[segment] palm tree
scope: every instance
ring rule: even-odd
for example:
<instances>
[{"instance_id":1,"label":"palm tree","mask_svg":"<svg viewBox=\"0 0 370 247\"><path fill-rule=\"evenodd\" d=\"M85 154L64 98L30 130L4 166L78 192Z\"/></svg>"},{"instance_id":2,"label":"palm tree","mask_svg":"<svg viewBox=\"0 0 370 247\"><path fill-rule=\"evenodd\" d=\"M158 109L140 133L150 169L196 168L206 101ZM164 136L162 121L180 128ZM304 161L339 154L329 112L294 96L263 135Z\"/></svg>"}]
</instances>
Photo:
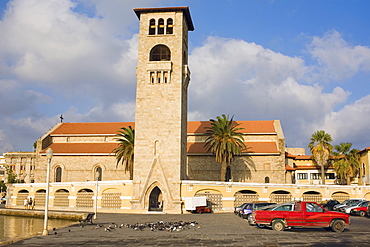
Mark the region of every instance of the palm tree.
<instances>
[{"instance_id":1,"label":"palm tree","mask_svg":"<svg viewBox=\"0 0 370 247\"><path fill-rule=\"evenodd\" d=\"M116 140L117 140L119 144L120 145L111 152L115 152L117 162L116 167L118 166L120 162L125 168L125 172L129 171L130 173L130 179L134 178L133 177L133 173L134 153L134 146L135 132L132 128L130 125L128 128L124 127L119 130L117 136Z\"/></svg>"},{"instance_id":2,"label":"palm tree","mask_svg":"<svg viewBox=\"0 0 370 247\"><path fill-rule=\"evenodd\" d=\"M334 168L338 176L341 180L342 183L344 183L344 179L347 185L349 185L351 181L354 177L358 175L360 167L360 162L358 152L360 151L356 149L351 149L352 145L352 143L340 143L339 145L335 145L334 147L336 151L332 153L336 156L335 157Z\"/></svg>"},{"instance_id":3,"label":"palm tree","mask_svg":"<svg viewBox=\"0 0 370 247\"><path fill-rule=\"evenodd\" d=\"M321 168L321 174L322 184L325 184L325 167L328 163L329 158L333 148L331 144L332 140L331 135L322 130L313 133L310 139L310 142L308 146L312 155L312 158L313 162Z\"/></svg>"},{"instance_id":4,"label":"palm tree","mask_svg":"<svg viewBox=\"0 0 370 247\"><path fill-rule=\"evenodd\" d=\"M221 168L220 181L226 181L226 171L229 165L232 161L235 155L241 155L242 151L247 148L246 147L242 133L236 132L244 128L238 128L239 124L238 124L233 121L233 117L229 120L223 113L222 117L217 116L217 120L210 119L211 123L211 127L206 127L206 135L208 135L204 145L208 152L213 153L216 157L216 162L221 163Z\"/></svg>"}]
</instances>

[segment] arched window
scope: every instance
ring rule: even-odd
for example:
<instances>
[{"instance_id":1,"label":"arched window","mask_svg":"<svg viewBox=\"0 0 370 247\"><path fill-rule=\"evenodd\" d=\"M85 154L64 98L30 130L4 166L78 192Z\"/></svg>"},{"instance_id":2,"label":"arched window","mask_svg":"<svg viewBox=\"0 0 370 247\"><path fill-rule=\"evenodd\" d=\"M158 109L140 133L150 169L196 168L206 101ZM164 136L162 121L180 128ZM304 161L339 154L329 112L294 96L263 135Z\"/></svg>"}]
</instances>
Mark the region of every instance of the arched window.
<instances>
[{"instance_id":1,"label":"arched window","mask_svg":"<svg viewBox=\"0 0 370 247\"><path fill-rule=\"evenodd\" d=\"M102 168L101 167L97 167L95 170L95 175L94 173L95 179L95 180L98 179L98 181L102 181Z\"/></svg>"},{"instance_id":2,"label":"arched window","mask_svg":"<svg viewBox=\"0 0 370 247\"><path fill-rule=\"evenodd\" d=\"M155 20L153 19L151 19L149 25L149 35L155 35L155 27L156 29L155 24Z\"/></svg>"},{"instance_id":3,"label":"arched window","mask_svg":"<svg viewBox=\"0 0 370 247\"><path fill-rule=\"evenodd\" d=\"M57 167L55 171L55 182L61 182L62 180L62 169L61 167Z\"/></svg>"},{"instance_id":4,"label":"arched window","mask_svg":"<svg viewBox=\"0 0 370 247\"><path fill-rule=\"evenodd\" d=\"M166 34L173 34L173 20L172 18L168 18L167 21Z\"/></svg>"},{"instance_id":5,"label":"arched window","mask_svg":"<svg viewBox=\"0 0 370 247\"><path fill-rule=\"evenodd\" d=\"M159 19L158 22L158 30L157 34L164 34L164 29L165 25L164 24L164 20L163 19Z\"/></svg>"},{"instance_id":6,"label":"arched window","mask_svg":"<svg viewBox=\"0 0 370 247\"><path fill-rule=\"evenodd\" d=\"M270 178L269 177L265 177L265 183L270 183Z\"/></svg>"},{"instance_id":7,"label":"arched window","mask_svg":"<svg viewBox=\"0 0 370 247\"><path fill-rule=\"evenodd\" d=\"M150 61L170 61L171 57L171 53L169 48L167 46L163 45L155 45L150 52Z\"/></svg>"}]
</instances>

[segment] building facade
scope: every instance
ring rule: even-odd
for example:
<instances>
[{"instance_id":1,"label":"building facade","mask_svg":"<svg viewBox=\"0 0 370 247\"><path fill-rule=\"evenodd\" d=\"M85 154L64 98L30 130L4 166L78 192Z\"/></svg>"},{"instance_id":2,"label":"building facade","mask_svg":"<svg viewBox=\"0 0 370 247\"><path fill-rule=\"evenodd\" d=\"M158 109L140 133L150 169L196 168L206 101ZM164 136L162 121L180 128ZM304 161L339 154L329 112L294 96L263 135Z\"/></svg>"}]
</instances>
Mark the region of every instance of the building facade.
<instances>
[{"instance_id":1,"label":"building facade","mask_svg":"<svg viewBox=\"0 0 370 247\"><path fill-rule=\"evenodd\" d=\"M214 156L204 149L206 128L211 126L211 121L187 121L187 93L190 80L190 70L188 66L188 32L195 30L188 7L170 7L166 8L142 8L134 10L140 21L138 52L136 108L135 122L101 123L59 123L47 132L37 141L35 152L9 152L4 154L6 164L26 183L13 185L8 187L7 207L20 207L24 198L30 196L36 200L36 208L45 206L47 160L45 151L50 148L54 151L50 169L51 190L50 205L53 209L78 210L89 210L96 204L102 212L131 212L144 213L148 211L162 211L168 213L184 213L184 197L204 196L211 203L213 211L228 212L243 202L260 201L282 202L297 199L313 199L317 201L330 198L369 197L370 188L366 186L357 188L351 187L319 187L304 176L303 167L311 161L298 150L286 152L284 134L279 120L265 121L236 121L241 126L247 149L241 156L237 156L228 169L226 181L220 181L221 164L217 163ZM113 151L117 146L116 136L118 129L131 126L135 131L135 154L133 176L117 163ZM362 159L368 172L369 162L368 151L363 151ZM297 180L303 184L292 185ZM307 178L314 176L311 171Z\"/></svg>"}]
</instances>

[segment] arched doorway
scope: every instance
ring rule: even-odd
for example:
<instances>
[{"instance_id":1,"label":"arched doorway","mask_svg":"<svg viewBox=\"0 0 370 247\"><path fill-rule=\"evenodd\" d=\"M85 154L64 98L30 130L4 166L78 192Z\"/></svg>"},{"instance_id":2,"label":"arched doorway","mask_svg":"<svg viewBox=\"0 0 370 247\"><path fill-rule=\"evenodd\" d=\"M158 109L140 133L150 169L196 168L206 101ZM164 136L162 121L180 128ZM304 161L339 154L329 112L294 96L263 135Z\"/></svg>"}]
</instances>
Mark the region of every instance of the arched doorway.
<instances>
[{"instance_id":1,"label":"arched doorway","mask_svg":"<svg viewBox=\"0 0 370 247\"><path fill-rule=\"evenodd\" d=\"M162 193L160 189L156 186L151 192L149 198L149 211L163 211L163 202Z\"/></svg>"}]
</instances>

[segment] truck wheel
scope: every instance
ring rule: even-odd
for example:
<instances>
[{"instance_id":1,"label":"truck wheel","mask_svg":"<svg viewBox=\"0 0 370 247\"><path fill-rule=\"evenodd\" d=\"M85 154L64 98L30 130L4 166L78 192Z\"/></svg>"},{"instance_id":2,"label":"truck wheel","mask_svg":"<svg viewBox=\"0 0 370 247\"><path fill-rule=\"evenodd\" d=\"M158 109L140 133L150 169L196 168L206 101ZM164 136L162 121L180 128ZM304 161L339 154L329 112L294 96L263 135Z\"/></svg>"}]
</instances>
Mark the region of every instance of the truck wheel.
<instances>
[{"instance_id":1,"label":"truck wheel","mask_svg":"<svg viewBox=\"0 0 370 247\"><path fill-rule=\"evenodd\" d=\"M265 228L266 226L262 224L257 224L255 225L259 228Z\"/></svg>"},{"instance_id":2,"label":"truck wheel","mask_svg":"<svg viewBox=\"0 0 370 247\"><path fill-rule=\"evenodd\" d=\"M331 227L333 231L339 233L344 231L345 225L345 224L343 220L334 220L334 222L333 222Z\"/></svg>"},{"instance_id":3,"label":"truck wheel","mask_svg":"<svg viewBox=\"0 0 370 247\"><path fill-rule=\"evenodd\" d=\"M272 229L276 231L283 231L285 229L285 225L283 221L279 219L275 219L277 220L273 220L272 225Z\"/></svg>"},{"instance_id":4,"label":"truck wheel","mask_svg":"<svg viewBox=\"0 0 370 247\"><path fill-rule=\"evenodd\" d=\"M362 210L359 212L360 217L361 216L362 217L366 216L366 212Z\"/></svg>"}]
</instances>

